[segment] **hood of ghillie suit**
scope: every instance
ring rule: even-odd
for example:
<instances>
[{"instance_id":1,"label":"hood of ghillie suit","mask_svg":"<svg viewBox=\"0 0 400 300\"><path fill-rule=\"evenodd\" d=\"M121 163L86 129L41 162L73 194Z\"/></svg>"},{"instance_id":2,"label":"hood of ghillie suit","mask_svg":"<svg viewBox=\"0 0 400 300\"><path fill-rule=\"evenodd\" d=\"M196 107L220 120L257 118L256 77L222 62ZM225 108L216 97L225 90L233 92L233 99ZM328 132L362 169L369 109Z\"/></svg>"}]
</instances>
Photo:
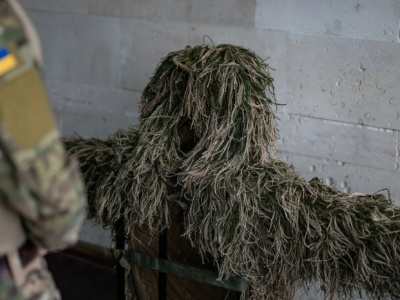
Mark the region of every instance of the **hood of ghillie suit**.
<instances>
[{"instance_id":1,"label":"hood of ghillie suit","mask_svg":"<svg viewBox=\"0 0 400 300\"><path fill-rule=\"evenodd\" d=\"M231 45L189 47L167 55L158 66L143 93L141 107L141 121L139 130L119 130L106 141L77 139L66 142L71 152L80 158L91 205L103 225L113 226L123 211L129 229L137 225L146 226L152 232L157 232L169 226L170 218L167 201L173 200L185 207L185 236L202 254L210 256L217 265L221 278L239 276L251 282L251 291L244 296L253 299L291 299L298 287L306 288L313 280L323 290L327 298L351 298L358 290L372 297L400 297L400 210L380 194L346 194L325 186L317 179L306 183L295 170L275 157L277 136L272 107L275 103L273 81L267 64L250 50Z\"/></svg>"},{"instance_id":2,"label":"hood of ghillie suit","mask_svg":"<svg viewBox=\"0 0 400 300\"><path fill-rule=\"evenodd\" d=\"M138 160L136 172L141 175L140 182L146 181L146 188L137 192L143 197L151 199L159 198L164 199L164 192L173 190L182 191L182 197L191 203L195 198L204 197L204 188L217 194L221 201L225 201L227 189L224 179L237 176L250 166L261 164L274 157L276 153L276 142L278 137L271 105L275 102L274 95L273 80L268 71L268 65L251 51L230 45L221 45L216 47L198 46L171 53L160 63L145 89L142 96L141 119L138 145L134 154ZM164 218L160 216L152 215L159 222L155 228L163 228L168 222L167 214ZM152 220L147 220L147 224L154 224Z\"/></svg>"},{"instance_id":3,"label":"hood of ghillie suit","mask_svg":"<svg viewBox=\"0 0 400 300\"><path fill-rule=\"evenodd\" d=\"M262 161L275 155L277 135L271 104L275 103L273 80L268 71L268 65L254 53L246 49L229 45L222 45L215 47L198 46L170 53L159 65L143 92L142 101L140 133L147 145L164 145L166 156L178 154L171 159L180 159L185 167L193 168L193 165L210 165L219 164L218 170L227 169L236 171L244 165L257 161ZM169 153L172 149L175 153Z\"/></svg>"}]
</instances>

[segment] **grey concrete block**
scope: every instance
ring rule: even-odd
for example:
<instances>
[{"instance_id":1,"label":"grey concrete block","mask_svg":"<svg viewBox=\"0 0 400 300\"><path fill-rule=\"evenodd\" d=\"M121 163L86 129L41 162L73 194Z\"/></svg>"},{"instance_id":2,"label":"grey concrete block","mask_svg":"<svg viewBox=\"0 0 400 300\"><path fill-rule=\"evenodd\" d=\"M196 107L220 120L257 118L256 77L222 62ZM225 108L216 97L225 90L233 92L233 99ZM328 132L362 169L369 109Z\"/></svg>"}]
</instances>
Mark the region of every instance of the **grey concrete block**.
<instances>
[{"instance_id":1,"label":"grey concrete block","mask_svg":"<svg viewBox=\"0 0 400 300\"><path fill-rule=\"evenodd\" d=\"M390 41L398 43L400 11L397 0L366 0L362 1L354 0L341 0L337 1L323 0L306 0L302 1L290 0L285 1L265 0L257 0L256 15L255 21L256 27L268 29L284 30L293 33L316 35L340 36L361 39Z\"/></svg>"},{"instance_id":2,"label":"grey concrete block","mask_svg":"<svg viewBox=\"0 0 400 300\"><path fill-rule=\"evenodd\" d=\"M287 112L310 116L378 127L396 129L400 129L400 88L398 84L400 80L400 45L396 43L388 43L380 41L369 41L341 38L308 36L300 35L289 35L289 42L287 46L285 74L287 83L287 88L285 100Z\"/></svg>"},{"instance_id":3,"label":"grey concrete block","mask_svg":"<svg viewBox=\"0 0 400 300\"><path fill-rule=\"evenodd\" d=\"M277 148L282 151L314 157L335 160L356 165L364 166L393 171L395 170L397 132L390 130L325 120L298 116L289 114L285 116L281 115L278 124L280 135L280 141Z\"/></svg>"},{"instance_id":4,"label":"grey concrete block","mask_svg":"<svg viewBox=\"0 0 400 300\"><path fill-rule=\"evenodd\" d=\"M92 221L86 221L83 225L81 230L80 233L79 240L107 248L111 248L112 246L112 233L111 229L103 229L100 224L96 224Z\"/></svg>"},{"instance_id":5,"label":"grey concrete block","mask_svg":"<svg viewBox=\"0 0 400 300\"><path fill-rule=\"evenodd\" d=\"M387 197L387 188L390 192L391 198L394 203L400 205L400 187L398 183L400 182L400 174L392 171L360 166L328 159L322 159L285 152L280 152L280 158L287 163L293 165L307 182L316 176L328 185L333 186L339 190L345 192L358 193L375 193L380 191Z\"/></svg>"},{"instance_id":6,"label":"grey concrete block","mask_svg":"<svg viewBox=\"0 0 400 300\"><path fill-rule=\"evenodd\" d=\"M142 19L159 22L182 22L240 26L249 27L254 27L255 17L256 0L239 0L227 1L209 0L205 1L201 0L141 0L137 1L125 0L116 1L110 0L89 0L89 13L108 16L129 18Z\"/></svg>"},{"instance_id":7,"label":"grey concrete block","mask_svg":"<svg viewBox=\"0 0 400 300\"><path fill-rule=\"evenodd\" d=\"M271 71L276 81L277 91L279 95L278 100L285 95L281 92L285 91L284 69L277 67L284 64L287 40L287 35L285 32L240 28L199 24L183 26L179 23L170 23L166 28L165 24L150 22L143 20L121 20L121 31L124 38L122 42L123 61L122 64L122 86L128 89L143 90L149 78L155 69L161 58L165 57L169 52L183 49L187 44L192 46L202 44L204 35L208 35L216 45L226 43L243 46L252 50L264 59L269 58L268 62L272 68L277 68L277 71ZM204 38L205 44L212 44L208 38Z\"/></svg>"},{"instance_id":8,"label":"grey concrete block","mask_svg":"<svg viewBox=\"0 0 400 300\"><path fill-rule=\"evenodd\" d=\"M88 0L67 0L69 1L61 0L19 0L20 4L26 9L40 10L49 11L67 12L80 13L88 13Z\"/></svg>"},{"instance_id":9,"label":"grey concrete block","mask_svg":"<svg viewBox=\"0 0 400 300\"><path fill-rule=\"evenodd\" d=\"M154 23L143 20L130 20L126 19L121 21L121 32L124 37L121 48L122 54L122 87L128 89L142 91L159 62L161 58L166 56L171 51L175 51L183 48L189 44L188 31L186 28L174 23L169 24L168 27L159 23Z\"/></svg>"},{"instance_id":10,"label":"grey concrete block","mask_svg":"<svg viewBox=\"0 0 400 300\"><path fill-rule=\"evenodd\" d=\"M36 27L41 38L44 58L45 70L46 78L50 79L89 84L116 87L120 86L120 43L121 37L120 32L119 21L115 19L98 16L89 16L81 14L76 14L30 11L30 15Z\"/></svg>"},{"instance_id":11,"label":"grey concrete block","mask_svg":"<svg viewBox=\"0 0 400 300\"><path fill-rule=\"evenodd\" d=\"M140 114L139 109L140 94L135 92L79 84L48 80L46 83L49 96L56 114L58 123L62 134L66 136L76 133L86 138L92 137L105 138L112 132L120 128L125 128L138 125L138 119Z\"/></svg>"},{"instance_id":12,"label":"grey concrete block","mask_svg":"<svg viewBox=\"0 0 400 300\"><path fill-rule=\"evenodd\" d=\"M190 21L196 23L215 24L235 26L254 27L255 23L255 18L256 0L235 0L229 1L211 0L195 0L192 2L191 17Z\"/></svg>"},{"instance_id":13,"label":"grey concrete block","mask_svg":"<svg viewBox=\"0 0 400 300\"><path fill-rule=\"evenodd\" d=\"M312 286L308 292L308 293L302 290L298 290L293 300L323 300L324 298L322 293L318 293L318 292L317 288L313 285Z\"/></svg>"},{"instance_id":14,"label":"grey concrete block","mask_svg":"<svg viewBox=\"0 0 400 300\"><path fill-rule=\"evenodd\" d=\"M90 138L94 137L96 138L105 139L111 134L120 128L127 128L136 123L124 117L117 118L103 117L102 115L98 115L85 113L60 111L55 108L54 112L61 134L65 137L72 136L76 134L84 138Z\"/></svg>"},{"instance_id":15,"label":"grey concrete block","mask_svg":"<svg viewBox=\"0 0 400 300\"><path fill-rule=\"evenodd\" d=\"M114 17L123 18L130 18L151 20L161 22L169 21L176 22L182 21L182 22L190 20L192 1L182 0L134 0L136 1L128 0L121 0L117 1L113 0L88 0L89 13L94 14Z\"/></svg>"}]
</instances>

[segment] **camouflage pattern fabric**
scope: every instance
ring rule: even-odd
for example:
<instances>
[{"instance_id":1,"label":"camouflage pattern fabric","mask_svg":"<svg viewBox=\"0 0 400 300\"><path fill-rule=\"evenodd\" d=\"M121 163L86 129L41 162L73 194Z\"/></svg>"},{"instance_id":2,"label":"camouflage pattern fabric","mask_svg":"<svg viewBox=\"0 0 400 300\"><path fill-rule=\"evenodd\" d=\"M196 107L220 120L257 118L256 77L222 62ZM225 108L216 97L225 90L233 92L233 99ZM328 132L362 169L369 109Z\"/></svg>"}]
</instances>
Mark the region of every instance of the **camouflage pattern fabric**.
<instances>
[{"instance_id":1,"label":"camouflage pattern fabric","mask_svg":"<svg viewBox=\"0 0 400 300\"><path fill-rule=\"evenodd\" d=\"M58 133L40 74L37 61L30 46L31 36L27 37L26 30L21 22L20 8L14 0L0 0L0 50L5 49L17 59L18 63L14 69L0 74L0 196L1 210L5 208L21 220L27 241L24 246L25 253L18 247L10 252L4 253L0 252L0 300L57 300L61 298L39 250L43 249L50 250L62 249L76 242L80 228L86 215L86 199L77 161L67 157ZM0 236L0 244L12 244L13 236ZM30 245L27 249L25 245Z\"/></svg>"},{"instance_id":2,"label":"camouflage pattern fabric","mask_svg":"<svg viewBox=\"0 0 400 300\"><path fill-rule=\"evenodd\" d=\"M22 29L22 25L9 3L5 0L0 0L0 27L3 30L8 29L6 30L18 32L18 35L23 36L22 32L21 34ZM13 39L15 39L14 36Z\"/></svg>"},{"instance_id":3,"label":"camouflage pattern fabric","mask_svg":"<svg viewBox=\"0 0 400 300\"><path fill-rule=\"evenodd\" d=\"M58 132L55 128L35 146L30 149L20 149L12 139L11 135L4 129L0 127L0 146L5 153L6 158L0 161L0 170L6 170L6 174L0 174L0 190L6 195L7 203L11 209L20 215L27 231L28 238L35 242L40 247L51 250L61 249L75 242L78 237L78 233L86 214L86 203L83 186L77 161L66 156L63 146L60 141ZM11 169L7 165L11 166L14 177L5 178L7 173Z\"/></svg>"},{"instance_id":4,"label":"camouflage pattern fabric","mask_svg":"<svg viewBox=\"0 0 400 300\"><path fill-rule=\"evenodd\" d=\"M3 275L3 277L0 276L0 299L5 300L60 300L61 296L55 285L52 277L49 271L48 272L46 261L40 256L36 256L28 265L23 268L24 279L21 285L17 285L10 271Z\"/></svg>"}]
</instances>

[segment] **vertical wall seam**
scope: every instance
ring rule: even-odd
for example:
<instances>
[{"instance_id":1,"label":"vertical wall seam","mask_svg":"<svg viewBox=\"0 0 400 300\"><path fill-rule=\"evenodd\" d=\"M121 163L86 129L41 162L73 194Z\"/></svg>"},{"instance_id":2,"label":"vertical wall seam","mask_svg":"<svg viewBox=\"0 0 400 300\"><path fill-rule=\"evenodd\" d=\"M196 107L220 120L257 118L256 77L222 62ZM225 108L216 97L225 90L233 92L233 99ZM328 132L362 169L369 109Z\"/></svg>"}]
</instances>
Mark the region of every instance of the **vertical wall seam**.
<instances>
[{"instance_id":1,"label":"vertical wall seam","mask_svg":"<svg viewBox=\"0 0 400 300\"><path fill-rule=\"evenodd\" d=\"M397 135L396 133L396 142L395 159L395 170L396 172L399 166L398 163L399 165L399 131L396 131Z\"/></svg>"}]
</instances>

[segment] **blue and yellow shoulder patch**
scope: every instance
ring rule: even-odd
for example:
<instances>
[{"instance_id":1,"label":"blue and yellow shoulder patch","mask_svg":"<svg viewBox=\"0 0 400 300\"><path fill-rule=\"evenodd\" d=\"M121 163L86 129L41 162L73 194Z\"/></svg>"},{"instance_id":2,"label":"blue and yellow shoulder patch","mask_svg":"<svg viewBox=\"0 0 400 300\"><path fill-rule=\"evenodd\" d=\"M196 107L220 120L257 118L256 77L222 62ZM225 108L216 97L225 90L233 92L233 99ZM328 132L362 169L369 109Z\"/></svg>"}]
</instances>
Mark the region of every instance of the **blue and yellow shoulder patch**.
<instances>
[{"instance_id":1,"label":"blue and yellow shoulder patch","mask_svg":"<svg viewBox=\"0 0 400 300\"><path fill-rule=\"evenodd\" d=\"M14 54L7 48L6 47L2 47L1 49L0 47L0 76L1 76L7 73L17 67L18 63L16 58Z\"/></svg>"}]
</instances>

